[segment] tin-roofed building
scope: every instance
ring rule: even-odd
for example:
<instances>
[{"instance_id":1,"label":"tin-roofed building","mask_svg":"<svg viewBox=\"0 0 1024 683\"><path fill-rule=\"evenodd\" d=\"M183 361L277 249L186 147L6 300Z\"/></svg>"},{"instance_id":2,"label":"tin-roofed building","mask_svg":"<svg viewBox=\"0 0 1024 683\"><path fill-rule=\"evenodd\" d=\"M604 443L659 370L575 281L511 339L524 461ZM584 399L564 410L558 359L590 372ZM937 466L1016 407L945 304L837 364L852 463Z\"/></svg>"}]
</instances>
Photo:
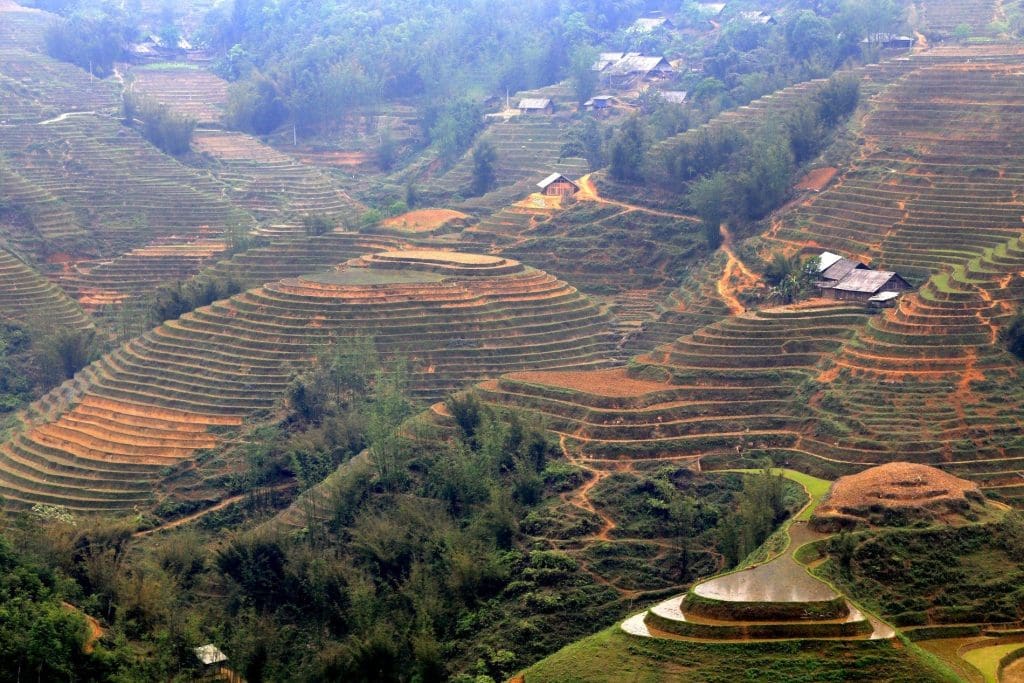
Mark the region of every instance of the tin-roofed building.
<instances>
[{"instance_id":1,"label":"tin-roofed building","mask_svg":"<svg viewBox=\"0 0 1024 683\"><path fill-rule=\"evenodd\" d=\"M579 186L574 182L565 176L556 172L537 183L543 194L553 196L562 196L574 194L580 190Z\"/></svg>"},{"instance_id":2,"label":"tin-roofed building","mask_svg":"<svg viewBox=\"0 0 1024 683\"><path fill-rule=\"evenodd\" d=\"M832 297L839 300L852 300L868 302L874 297L883 293L890 292L898 293L914 289L912 285L896 273L892 271L881 271L858 269L853 269L840 281L833 286L823 290L826 294L831 293Z\"/></svg>"},{"instance_id":3,"label":"tin-roofed building","mask_svg":"<svg viewBox=\"0 0 1024 683\"><path fill-rule=\"evenodd\" d=\"M522 98L518 105L518 110L524 114L550 114L554 113L554 105L551 99L547 98Z\"/></svg>"}]
</instances>

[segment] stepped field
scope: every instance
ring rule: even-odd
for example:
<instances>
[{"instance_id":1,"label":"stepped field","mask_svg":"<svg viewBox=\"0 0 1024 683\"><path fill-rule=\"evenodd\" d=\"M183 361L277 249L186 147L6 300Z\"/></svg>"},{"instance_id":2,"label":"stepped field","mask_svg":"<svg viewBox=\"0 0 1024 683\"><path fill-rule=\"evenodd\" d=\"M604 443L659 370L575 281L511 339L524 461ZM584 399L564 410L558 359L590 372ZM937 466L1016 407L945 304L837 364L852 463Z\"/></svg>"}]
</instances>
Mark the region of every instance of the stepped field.
<instances>
[{"instance_id":1,"label":"stepped field","mask_svg":"<svg viewBox=\"0 0 1024 683\"><path fill-rule=\"evenodd\" d=\"M186 279L196 274L202 267L215 261L226 249L225 241L214 239L185 240L171 240L135 249L113 259L95 262L81 261L69 264L66 269L51 276L63 289L79 301L82 306L93 313L103 306L137 305L163 284Z\"/></svg>"},{"instance_id":2,"label":"stepped field","mask_svg":"<svg viewBox=\"0 0 1024 683\"><path fill-rule=\"evenodd\" d=\"M129 91L145 99L155 102L179 114L195 120L201 126L220 124L227 105L228 83L214 74L188 64L174 65L161 64L155 67L141 67L131 69Z\"/></svg>"},{"instance_id":3,"label":"stepped field","mask_svg":"<svg viewBox=\"0 0 1024 683\"><path fill-rule=\"evenodd\" d=\"M1002 3L994 0L919 0L915 3L918 14L918 22L930 33L949 35L954 33L959 26L967 26L971 35L982 33L990 33L989 24L999 18L1002 12Z\"/></svg>"},{"instance_id":4,"label":"stepped field","mask_svg":"<svg viewBox=\"0 0 1024 683\"><path fill-rule=\"evenodd\" d=\"M292 157L262 143L251 136L236 132L202 131L194 136L193 149L210 160L207 169L227 187L227 196L253 214L261 223L260 234L276 237L303 234L302 219L307 216L321 216L336 224L357 217L363 209L337 185L329 175Z\"/></svg>"},{"instance_id":5,"label":"stepped field","mask_svg":"<svg viewBox=\"0 0 1024 683\"><path fill-rule=\"evenodd\" d=\"M0 124L39 123L66 113L95 111L114 112L119 106L118 85L112 80L99 80L76 66L55 60L44 55L12 48L6 42L0 48ZM9 15L0 13L0 19Z\"/></svg>"},{"instance_id":6,"label":"stepped field","mask_svg":"<svg viewBox=\"0 0 1024 683\"><path fill-rule=\"evenodd\" d=\"M302 369L323 346L346 337L370 336L384 357L404 356L411 364L411 392L433 400L467 383L519 369L603 367L613 347L607 317L580 293L555 277L505 258L446 252L406 250L365 256L334 272L277 281L166 322L92 364L71 383L45 397L34 408L46 419L0 448L0 492L13 507L39 502L58 503L77 510L124 510L150 501L154 473L214 444L216 437L208 428L236 425L253 413L272 407L283 394L295 372Z\"/></svg>"},{"instance_id":7,"label":"stepped field","mask_svg":"<svg viewBox=\"0 0 1024 683\"><path fill-rule=\"evenodd\" d=\"M92 322L79 305L56 286L44 278L32 267L7 249L0 246L0 319L32 324L41 323L59 328L83 329L91 326Z\"/></svg>"},{"instance_id":8,"label":"stepped field","mask_svg":"<svg viewBox=\"0 0 1024 683\"><path fill-rule=\"evenodd\" d=\"M493 124L480 137L492 143L496 152L495 173L498 185L510 185L520 181L528 181L529 193L536 190L535 184L555 171L575 179L587 172L588 168L586 161L575 157L560 158L561 147L566 140L567 125L549 117L538 116L534 117L523 117ZM425 196L449 196L454 193L466 194L470 188L472 175L472 155L470 151L455 166L441 176L418 185L417 189Z\"/></svg>"},{"instance_id":9,"label":"stepped field","mask_svg":"<svg viewBox=\"0 0 1024 683\"><path fill-rule=\"evenodd\" d=\"M219 234L229 225L252 225L252 218L224 198L222 184L209 176L186 167L154 148L134 131L109 118L82 114L45 125L25 124L5 128L0 139L0 153L25 181L43 193L38 199L45 204L56 196L73 209L79 225L88 231L98 251L105 255L120 254L158 238L174 235L180 237L197 236L208 233ZM30 213L35 210L35 202L27 201L23 208Z\"/></svg>"},{"instance_id":10,"label":"stepped field","mask_svg":"<svg viewBox=\"0 0 1024 683\"><path fill-rule=\"evenodd\" d=\"M44 243L60 245L72 245L86 238L88 234L71 207L57 196L26 179L0 158L0 182L6 207L0 213L0 230L9 241L27 252L40 252Z\"/></svg>"},{"instance_id":11,"label":"stepped field","mask_svg":"<svg viewBox=\"0 0 1024 683\"><path fill-rule=\"evenodd\" d=\"M32 8L24 7L11 0L0 0L0 45L32 51L42 51L44 43L44 35L51 22L57 19L56 15Z\"/></svg>"},{"instance_id":12,"label":"stepped field","mask_svg":"<svg viewBox=\"0 0 1024 683\"><path fill-rule=\"evenodd\" d=\"M865 154L837 184L786 218L777 237L805 246L823 247L849 254L921 279L946 266L963 263L1018 235L1024 208L1018 190L1024 174L1024 158L1018 153L1024 132L1020 109L1024 104L1024 82L1018 58L1007 59L1005 63L948 64L930 65L925 61L876 98L864 126Z\"/></svg>"},{"instance_id":13,"label":"stepped field","mask_svg":"<svg viewBox=\"0 0 1024 683\"><path fill-rule=\"evenodd\" d=\"M814 367L825 355L834 352L867 320L862 307L822 301L819 305L770 309L729 317L698 330L635 360L635 366L610 378L606 374L533 372L507 375L478 387L485 400L534 410L546 416L549 426L586 457L599 460L634 459L688 459L711 453L735 454L751 449L794 448L809 414L799 396L800 384L815 374Z\"/></svg>"}]
</instances>

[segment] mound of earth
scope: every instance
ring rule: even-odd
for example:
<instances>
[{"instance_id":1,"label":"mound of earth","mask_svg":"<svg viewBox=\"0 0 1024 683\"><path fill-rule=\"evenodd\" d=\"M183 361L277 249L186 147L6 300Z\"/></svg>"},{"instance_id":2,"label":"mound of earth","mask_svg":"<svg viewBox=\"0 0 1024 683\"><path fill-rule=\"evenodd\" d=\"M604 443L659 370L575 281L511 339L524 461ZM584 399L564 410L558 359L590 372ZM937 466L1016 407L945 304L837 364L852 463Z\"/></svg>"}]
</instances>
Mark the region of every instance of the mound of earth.
<instances>
[{"instance_id":1,"label":"mound of earth","mask_svg":"<svg viewBox=\"0 0 1024 683\"><path fill-rule=\"evenodd\" d=\"M985 511L986 501L977 484L954 476L936 468L915 463L897 462L878 466L838 479L812 518L812 524L818 531L833 531L863 526L904 526L920 521L959 524L975 520Z\"/></svg>"},{"instance_id":2,"label":"mound of earth","mask_svg":"<svg viewBox=\"0 0 1024 683\"><path fill-rule=\"evenodd\" d=\"M433 232L446 227L464 227L471 219L470 215L457 211L448 209L429 208L415 210L387 219L382 223L386 227L411 232Z\"/></svg>"}]
</instances>

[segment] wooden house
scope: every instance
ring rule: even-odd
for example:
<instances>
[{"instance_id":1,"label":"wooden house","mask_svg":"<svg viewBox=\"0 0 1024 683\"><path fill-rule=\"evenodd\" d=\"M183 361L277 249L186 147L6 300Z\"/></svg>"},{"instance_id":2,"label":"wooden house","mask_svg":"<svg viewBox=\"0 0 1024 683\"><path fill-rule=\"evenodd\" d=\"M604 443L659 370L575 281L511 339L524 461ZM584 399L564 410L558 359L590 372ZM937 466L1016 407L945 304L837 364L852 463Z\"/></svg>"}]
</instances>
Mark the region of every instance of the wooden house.
<instances>
[{"instance_id":1,"label":"wooden house","mask_svg":"<svg viewBox=\"0 0 1024 683\"><path fill-rule=\"evenodd\" d=\"M832 287L822 291L831 294L833 298L840 300L850 300L868 302L884 293L899 293L912 290L913 286L896 273L892 271L881 271L854 269L844 278ZM894 297L881 297L888 300Z\"/></svg>"},{"instance_id":2,"label":"wooden house","mask_svg":"<svg viewBox=\"0 0 1024 683\"><path fill-rule=\"evenodd\" d=\"M658 96L664 101L672 104L681 105L685 104L688 95L688 91L667 90L658 91Z\"/></svg>"},{"instance_id":3,"label":"wooden house","mask_svg":"<svg viewBox=\"0 0 1024 683\"><path fill-rule=\"evenodd\" d=\"M915 43L915 39L913 37L891 33L873 33L864 38L861 43L865 45L879 47L885 49L911 49Z\"/></svg>"},{"instance_id":4,"label":"wooden house","mask_svg":"<svg viewBox=\"0 0 1024 683\"><path fill-rule=\"evenodd\" d=\"M554 105L551 99L547 98L524 98L520 100L517 108L521 114L554 114Z\"/></svg>"},{"instance_id":5,"label":"wooden house","mask_svg":"<svg viewBox=\"0 0 1024 683\"><path fill-rule=\"evenodd\" d=\"M747 23L765 25L777 25L777 20L770 13L763 11L758 11L745 11L739 12L738 17Z\"/></svg>"},{"instance_id":6,"label":"wooden house","mask_svg":"<svg viewBox=\"0 0 1024 683\"><path fill-rule=\"evenodd\" d=\"M848 276L852 270L869 270L868 266L860 262L845 258L833 253L826 251L819 256L818 275L819 279L817 286L822 289L831 288Z\"/></svg>"},{"instance_id":7,"label":"wooden house","mask_svg":"<svg viewBox=\"0 0 1024 683\"><path fill-rule=\"evenodd\" d=\"M543 194L551 196L562 196L574 194L580 190L579 186L573 181L561 174L556 172L547 177L537 184Z\"/></svg>"},{"instance_id":8,"label":"wooden house","mask_svg":"<svg viewBox=\"0 0 1024 683\"><path fill-rule=\"evenodd\" d=\"M607 111L611 109L615 101L614 96L603 95L595 96L584 103L584 110L591 111L598 113Z\"/></svg>"},{"instance_id":9,"label":"wooden house","mask_svg":"<svg viewBox=\"0 0 1024 683\"><path fill-rule=\"evenodd\" d=\"M669 18L662 16L647 16L639 18L635 21L631 28L635 31L641 33L651 33L659 29L670 30L675 30L675 25Z\"/></svg>"},{"instance_id":10,"label":"wooden house","mask_svg":"<svg viewBox=\"0 0 1024 683\"><path fill-rule=\"evenodd\" d=\"M646 56L639 53L626 53L624 57L602 71L607 83L612 87L630 87L640 83L670 76L674 73L674 69L664 57L654 56Z\"/></svg>"}]
</instances>

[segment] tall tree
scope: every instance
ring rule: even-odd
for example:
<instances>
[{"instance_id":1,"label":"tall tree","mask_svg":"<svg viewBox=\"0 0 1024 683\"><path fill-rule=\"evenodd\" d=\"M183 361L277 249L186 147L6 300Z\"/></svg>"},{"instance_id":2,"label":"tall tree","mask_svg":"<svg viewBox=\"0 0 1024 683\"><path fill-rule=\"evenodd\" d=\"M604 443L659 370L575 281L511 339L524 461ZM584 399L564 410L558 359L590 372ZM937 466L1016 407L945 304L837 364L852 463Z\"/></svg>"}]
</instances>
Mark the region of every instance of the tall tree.
<instances>
[{"instance_id":1,"label":"tall tree","mask_svg":"<svg viewBox=\"0 0 1024 683\"><path fill-rule=\"evenodd\" d=\"M474 195L482 195L489 191L496 183L495 165L497 158L497 153L493 144L487 140L481 140L474 146L472 154L473 166L473 173L471 190Z\"/></svg>"},{"instance_id":2,"label":"tall tree","mask_svg":"<svg viewBox=\"0 0 1024 683\"><path fill-rule=\"evenodd\" d=\"M612 144L610 169L610 173L613 179L624 182L635 182L643 179L642 167L644 159L645 143L643 130L638 117L634 115L628 119L620 128Z\"/></svg>"}]
</instances>

